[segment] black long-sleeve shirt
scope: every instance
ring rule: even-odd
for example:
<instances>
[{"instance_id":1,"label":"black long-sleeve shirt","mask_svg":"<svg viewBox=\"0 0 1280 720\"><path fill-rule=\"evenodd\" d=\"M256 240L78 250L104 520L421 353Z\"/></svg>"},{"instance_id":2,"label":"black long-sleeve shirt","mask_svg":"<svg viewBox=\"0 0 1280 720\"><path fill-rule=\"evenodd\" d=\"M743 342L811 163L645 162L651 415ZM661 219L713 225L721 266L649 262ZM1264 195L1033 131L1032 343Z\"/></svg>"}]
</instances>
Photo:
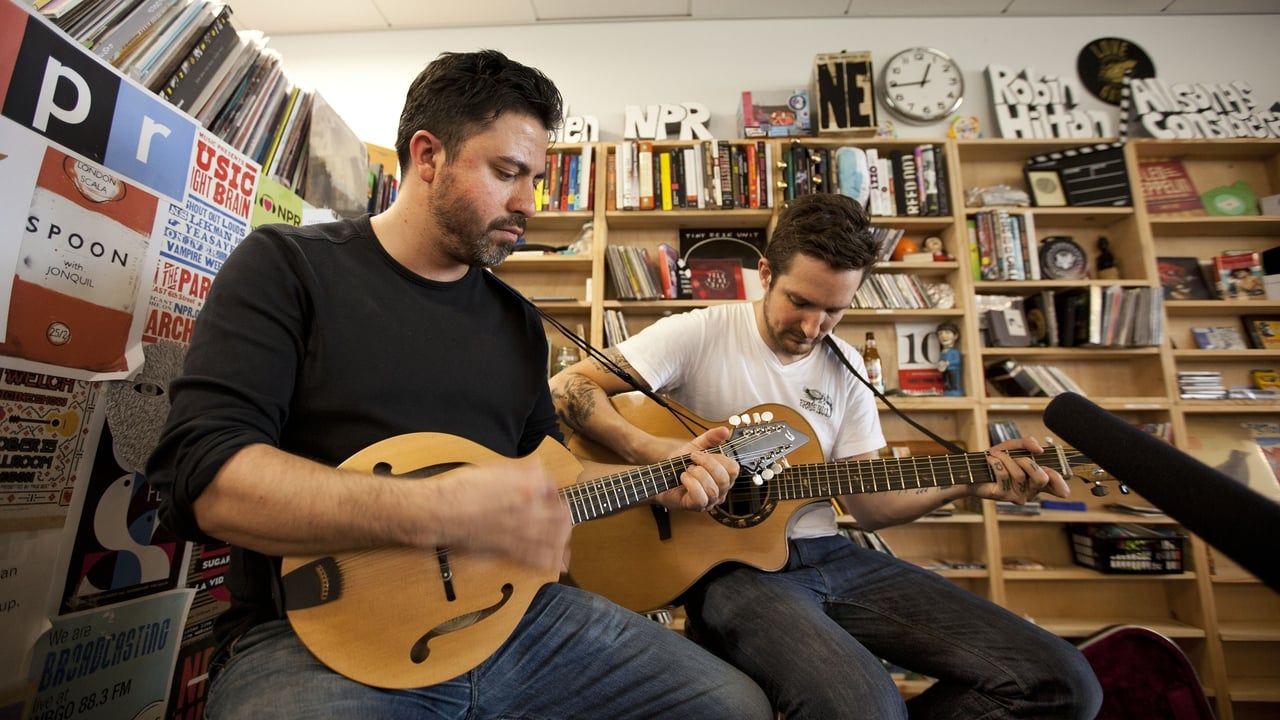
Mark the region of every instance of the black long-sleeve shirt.
<instances>
[{"instance_id":1,"label":"black long-sleeve shirt","mask_svg":"<svg viewBox=\"0 0 1280 720\"><path fill-rule=\"evenodd\" d=\"M485 270L473 269L457 282L428 281L404 268L385 252L365 218L306 227L266 226L253 231L234 251L216 277L196 325L181 377L170 386L171 412L145 474L162 495L161 518L185 539L208 541L196 520L192 504L228 459L249 444L265 443L333 467L377 440L410 432L440 432L466 438L508 458L528 454L548 435L560 438L545 373L548 344L538 315ZM280 559L234 547L228 580L233 606L218 622L217 635L224 640L280 613L273 595Z\"/></svg>"}]
</instances>

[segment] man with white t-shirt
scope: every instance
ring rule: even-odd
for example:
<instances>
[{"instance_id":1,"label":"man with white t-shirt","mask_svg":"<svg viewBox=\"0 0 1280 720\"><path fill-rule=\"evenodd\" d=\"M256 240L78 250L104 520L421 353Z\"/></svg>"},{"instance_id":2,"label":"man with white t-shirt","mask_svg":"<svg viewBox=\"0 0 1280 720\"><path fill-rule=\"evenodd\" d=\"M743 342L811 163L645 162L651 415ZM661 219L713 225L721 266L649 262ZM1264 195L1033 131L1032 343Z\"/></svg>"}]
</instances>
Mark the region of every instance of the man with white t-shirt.
<instances>
[{"instance_id":1,"label":"man with white t-shirt","mask_svg":"<svg viewBox=\"0 0 1280 720\"><path fill-rule=\"evenodd\" d=\"M1093 718L1101 703L1101 690L1086 660L1071 644L928 570L858 545L838 532L831 503L816 502L797 511L788 533L790 555L785 567L772 573L735 563L721 564L683 595L693 636L753 677L788 720L857 716L861 718ZM723 304L666 317L605 353L644 387L668 396L704 418L727 418L751 406L775 402L795 410L808 424L828 461L875 459L885 443L873 392L847 370L824 340L829 336L855 370L865 372L855 348L831 334L878 255L866 213L856 201L834 193L797 197L782 214L758 268L765 296L753 302ZM994 482L842 496L840 502L866 530L906 523L965 495L1024 503L1043 491L1065 497L1070 491L1060 474L1008 450L1044 451L1031 439L1004 442L988 451ZM597 360L588 358L552 377L552 393L561 422L636 464L666 458L680 440L655 436L623 419L607 398L634 389ZM905 703L880 659L939 680L929 690Z\"/></svg>"}]
</instances>

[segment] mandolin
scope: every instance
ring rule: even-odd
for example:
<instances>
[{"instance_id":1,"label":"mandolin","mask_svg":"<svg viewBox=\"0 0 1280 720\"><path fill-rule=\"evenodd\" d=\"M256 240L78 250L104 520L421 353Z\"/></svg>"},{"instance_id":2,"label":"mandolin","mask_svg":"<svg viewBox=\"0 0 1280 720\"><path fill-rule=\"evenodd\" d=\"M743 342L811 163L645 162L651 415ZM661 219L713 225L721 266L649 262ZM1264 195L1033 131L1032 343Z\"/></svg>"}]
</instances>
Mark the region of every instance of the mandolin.
<instances>
[{"instance_id":1,"label":"mandolin","mask_svg":"<svg viewBox=\"0 0 1280 720\"><path fill-rule=\"evenodd\" d=\"M429 551L405 547L386 547L332 555L283 558L281 571L286 615L306 647L335 672L367 685L388 688L422 687L448 680L476 667L507 641L542 585L558 580L557 576L498 556L445 547ZM627 509L679 485L679 475L691 462L689 455L583 482L576 482L582 467L570 451L549 437L533 454L556 480L575 525ZM428 482L457 467L499 457L496 453L465 439L438 433L416 433L393 437L362 449L339 467L405 478L406 482ZM763 420L756 424L736 428L727 442L707 451L732 457L749 472L768 473L784 455L809 440L785 423Z\"/></svg>"}]
</instances>

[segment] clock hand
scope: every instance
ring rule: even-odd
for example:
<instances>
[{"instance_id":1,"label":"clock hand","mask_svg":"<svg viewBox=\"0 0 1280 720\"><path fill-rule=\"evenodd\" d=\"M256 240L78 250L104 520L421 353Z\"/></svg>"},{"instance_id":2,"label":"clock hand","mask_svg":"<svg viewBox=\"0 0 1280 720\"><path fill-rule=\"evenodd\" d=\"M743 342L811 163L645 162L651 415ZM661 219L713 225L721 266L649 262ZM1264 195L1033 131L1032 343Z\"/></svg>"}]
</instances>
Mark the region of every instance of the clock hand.
<instances>
[{"instance_id":1,"label":"clock hand","mask_svg":"<svg viewBox=\"0 0 1280 720\"><path fill-rule=\"evenodd\" d=\"M927 83L927 78L930 70L932 66L932 63L929 63L926 67L926 69L919 84L923 85Z\"/></svg>"}]
</instances>

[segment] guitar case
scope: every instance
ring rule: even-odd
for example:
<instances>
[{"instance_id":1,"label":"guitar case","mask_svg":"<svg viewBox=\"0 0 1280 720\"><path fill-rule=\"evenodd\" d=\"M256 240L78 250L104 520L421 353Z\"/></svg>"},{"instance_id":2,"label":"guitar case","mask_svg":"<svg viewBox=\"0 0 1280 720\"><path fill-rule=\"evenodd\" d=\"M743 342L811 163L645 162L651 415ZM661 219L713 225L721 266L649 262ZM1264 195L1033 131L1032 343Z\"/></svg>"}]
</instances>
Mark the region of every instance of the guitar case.
<instances>
[{"instance_id":1,"label":"guitar case","mask_svg":"<svg viewBox=\"0 0 1280 720\"><path fill-rule=\"evenodd\" d=\"M1179 647L1166 637L1148 628L1130 625L1117 625L1106 628L1077 645L1092 667L1102 686L1104 698L1097 720L1131 720L1135 718L1159 718L1171 720L1210 720L1214 717L1193 666Z\"/></svg>"}]
</instances>

